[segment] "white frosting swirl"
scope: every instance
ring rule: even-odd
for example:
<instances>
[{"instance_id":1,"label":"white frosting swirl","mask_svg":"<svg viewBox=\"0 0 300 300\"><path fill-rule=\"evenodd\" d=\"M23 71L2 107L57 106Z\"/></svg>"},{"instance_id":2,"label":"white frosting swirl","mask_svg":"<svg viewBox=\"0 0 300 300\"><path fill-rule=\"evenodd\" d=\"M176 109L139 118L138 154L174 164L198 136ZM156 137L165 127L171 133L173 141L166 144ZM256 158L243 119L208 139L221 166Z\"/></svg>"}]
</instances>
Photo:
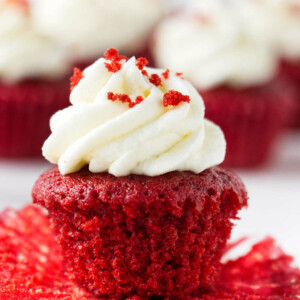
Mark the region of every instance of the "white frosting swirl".
<instances>
[{"instance_id":1,"label":"white frosting swirl","mask_svg":"<svg viewBox=\"0 0 300 300\"><path fill-rule=\"evenodd\" d=\"M261 41L267 41L271 43L280 54L289 59L300 59L300 0L244 0L242 1L236 0L236 6L244 27L253 37L258 39Z\"/></svg>"},{"instance_id":2,"label":"white frosting swirl","mask_svg":"<svg viewBox=\"0 0 300 300\"><path fill-rule=\"evenodd\" d=\"M69 47L75 59L86 59L98 57L108 48L115 47L125 54L138 51L144 46L147 37L151 29L161 17L163 10L161 0L56 0L30 0L33 6L34 17L37 28L48 35L58 39L62 43Z\"/></svg>"},{"instance_id":3,"label":"white frosting swirl","mask_svg":"<svg viewBox=\"0 0 300 300\"><path fill-rule=\"evenodd\" d=\"M204 119L204 105L201 97L190 83L171 73L168 79L163 79L162 70L145 68L149 74L157 73L162 79L162 85L158 87L150 82L137 67L135 57L122 64L121 70L115 73L109 72L105 65L106 60L101 58L83 72L84 76L71 92L70 100L73 105L55 114L52 118L50 124L52 133L43 146L43 154L51 163L58 163L59 169L62 174L74 172L88 164L91 172L108 172L116 176L124 176L130 174L140 174L155 176L176 170L181 171L188 170L198 173L223 161L226 147L223 134L219 127ZM190 97L190 103L182 102L178 105L165 107L163 103L163 98L166 92L174 90ZM108 92L127 94L134 100L137 96L143 96L145 100L131 108L125 103L108 100Z\"/></svg>"},{"instance_id":4,"label":"white frosting swirl","mask_svg":"<svg viewBox=\"0 0 300 300\"><path fill-rule=\"evenodd\" d=\"M12 82L24 79L40 77L49 78L64 75L69 69L64 50L55 43L46 37L38 33L31 24L30 12L24 6L16 4L11 4L0 1L0 77L3 82Z\"/></svg>"},{"instance_id":5,"label":"white frosting swirl","mask_svg":"<svg viewBox=\"0 0 300 300\"><path fill-rule=\"evenodd\" d=\"M241 88L262 84L270 80L274 76L276 69L276 54L264 43L258 42L245 32L229 3L225 1L198 1L191 2L193 4L185 14L175 15L165 20L158 28L155 35L155 43L154 52L157 63L160 67L164 67L168 66L174 70L184 73L189 80L200 89L208 89L225 84L231 86Z\"/></svg>"}]
</instances>

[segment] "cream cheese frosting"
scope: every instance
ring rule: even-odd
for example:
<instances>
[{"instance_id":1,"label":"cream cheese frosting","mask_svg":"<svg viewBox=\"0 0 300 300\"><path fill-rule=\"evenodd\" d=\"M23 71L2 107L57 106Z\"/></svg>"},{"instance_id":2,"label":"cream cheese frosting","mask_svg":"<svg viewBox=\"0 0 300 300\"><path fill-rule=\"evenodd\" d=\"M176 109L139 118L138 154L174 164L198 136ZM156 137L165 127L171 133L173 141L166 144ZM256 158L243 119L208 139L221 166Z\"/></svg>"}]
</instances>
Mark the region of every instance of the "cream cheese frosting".
<instances>
[{"instance_id":1,"label":"cream cheese frosting","mask_svg":"<svg viewBox=\"0 0 300 300\"><path fill-rule=\"evenodd\" d=\"M187 170L198 173L223 161L225 154L226 143L221 129L217 126L204 118L204 105L201 97L193 86L177 74L165 72L159 69L146 68L142 70L139 66L139 61L133 57L129 60L121 59L119 71L109 72L107 65L111 64L111 60L102 58L83 71L83 77L71 92L70 99L72 106L58 112L51 118L50 125L52 133L43 146L43 154L51 163L57 163L61 173L66 174L78 171L87 164L91 172L108 172L116 176L124 176L130 174L142 174L150 176L156 176L172 171L183 171ZM109 94L119 95L124 93L132 99L144 99L132 107L126 103L116 100L111 102ZM177 105L165 105L166 96L171 94L181 95L185 99L190 100L181 102ZM160 77L155 81L150 79Z\"/></svg>"},{"instance_id":2,"label":"cream cheese frosting","mask_svg":"<svg viewBox=\"0 0 300 300\"><path fill-rule=\"evenodd\" d=\"M248 0L240 1L236 0L235 7L237 8L244 26L253 37L261 40L259 41L269 41L276 50L279 51L279 54L289 59L300 59L300 0Z\"/></svg>"},{"instance_id":3,"label":"cream cheese frosting","mask_svg":"<svg viewBox=\"0 0 300 300\"><path fill-rule=\"evenodd\" d=\"M237 88L242 88L262 84L272 79L276 71L277 65L277 57L275 52L267 44L256 40L243 29L239 20L228 1L193 1L187 12L172 16L165 20L157 29L155 35L155 42L154 53L157 63L160 67L164 67L168 66L174 70L183 72L187 78L199 89L210 89L224 84Z\"/></svg>"},{"instance_id":4,"label":"cream cheese frosting","mask_svg":"<svg viewBox=\"0 0 300 300\"><path fill-rule=\"evenodd\" d=\"M29 0L32 4L36 27L43 32L57 39L62 43L69 47L75 59L93 59L102 55L107 48L114 47L118 49L125 54L139 51L140 48L144 46L146 39L150 31L160 18L163 12L162 0L57 0Z\"/></svg>"},{"instance_id":5,"label":"cream cheese frosting","mask_svg":"<svg viewBox=\"0 0 300 300\"><path fill-rule=\"evenodd\" d=\"M54 42L36 31L32 25L31 21L29 8L21 4L7 2L2 0L0 4L0 79L4 82L15 82L23 79L41 77L46 78L50 78L64 75L69 69L65 51Z\"/></svg>"}]
</instances>

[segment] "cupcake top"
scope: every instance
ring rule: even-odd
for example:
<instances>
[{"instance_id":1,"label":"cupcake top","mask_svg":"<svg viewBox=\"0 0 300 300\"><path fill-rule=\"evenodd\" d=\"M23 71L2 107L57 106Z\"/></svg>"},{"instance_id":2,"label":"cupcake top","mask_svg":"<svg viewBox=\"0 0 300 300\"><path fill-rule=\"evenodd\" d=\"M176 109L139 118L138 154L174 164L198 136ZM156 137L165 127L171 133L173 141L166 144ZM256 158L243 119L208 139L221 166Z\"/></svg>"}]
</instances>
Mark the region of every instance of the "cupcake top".
<instances>
[{"instance_id":1,"label":"cupcake top","mask_svg":"<svg viewBox=\"0 0 300 300\"><path fill-rule=\"evenodd\" d=\"M154 53L157 63L160 67L164 67L168 66L174 70L184 72L185 76L199 89L210 89L222 85L228 85L237 88L243 88L262 84L272 79L276 70L276 55L267 44L252 38L243 27L241 22L235 13L230 2L217 0L203 1L196 0L192 1L186 12L171 16L163 22L156 31Z\"/></svg>"},{"instance_id":2,"label":"cupcake top","mask_svg":"<svg viewBox=\"0 0 300 300\"><path fill-rule=\"evenodd\" d=\"M101 58L82 72L77 69L72 78L72 91L70 96L71 106L57 113L51 118L50 125L52 133L43 146L43 154L51 163L57 163L61 174L67 174L80 170L83 166L88 165L91 172L108 172L116 176L124 176L130 174L142 174L150 176L154 176L177 170L182 171L188 170L198 173L223 161L226 147L223 134L219 127L204 118L204 105L201 97L192 85L187 81L183 79L181 74L175 74L167 70L147 68L147 60L142 58L137 59L133 57L129 59L123 56L119 56L115 49L111 49L106 52L105 58Z\"/></svg>"},{"instance_id":3,"label":"cupcake top","mask_svg":"<svg viewBox=\"0 0 300 300\"><path fill-rule=\"evenodd\" d=\"M240 1L236 0L236 6L240 15L244 25L252 36L261 40L259 41L269 41L275 47L279 54L288 59L300 59L300 0L246 0Z\"/></svg>"},{"instance_id":4,"label":"cupcake top","mask_svg":"<svg viewBox=\"0 0 300 300\"><path fill-rule=\"evenodd\" d=\"M30 0L33 5L33 10L36 27L43 32L57 39L62 43L69 47L75 59L93 59L102 55L107 48L114 47L119 49L125 53L136 52L144 46L147 35L162 15L163 9L162 0L50 0Z\"/></svg>"},{"instance_id":5,"label":"cupcake top","mask_svg":"<svg viewBox=\"0 0 300 300\"><path fill-rule=\"evenodd\" d=\"M69 64L66 60L65 51L50 39L37 32L32 23L30 7L25 0L0 0L0 80L4 82L13 82L30 78L50 78L65 75L69 68Z\"/></svg>"}]
</instances>

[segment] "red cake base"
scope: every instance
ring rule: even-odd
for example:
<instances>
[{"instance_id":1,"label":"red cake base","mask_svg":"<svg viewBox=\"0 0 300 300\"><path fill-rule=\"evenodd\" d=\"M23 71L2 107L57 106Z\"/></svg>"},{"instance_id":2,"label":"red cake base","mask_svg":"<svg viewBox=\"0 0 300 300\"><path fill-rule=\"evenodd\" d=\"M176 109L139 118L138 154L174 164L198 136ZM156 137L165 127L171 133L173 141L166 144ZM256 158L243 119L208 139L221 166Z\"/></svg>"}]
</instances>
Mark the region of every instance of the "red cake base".
<instances>
[{"instance_id":1,"label":"red cake base","mask_svg":"<svg viewBox=\"0 0 300 300\"><path fill-rule=\"evenodd\" d=\"M206 91L199 91L204 101L206 109L206 117L220 126L224 132L227 143L227 150L224 165L231 167L254 167L265 163L271 155L276 139L279 135L284 127L290 111L294 95L292 91L283 84L274 83L264 87L238 90L226 87L221 87L217 89Z\"/></svg>"},{"instance_id":2,"label":"red cake base","mask_svg":"<svg viewBox=\"0 0 300 300\"><path fill-rule=\"evenodd\" d=\"M48 299L97 300L93 295L81 289L65 276L65 266L60 248L55 239L54 231L50 228L50 223L46 215L40 209L30 206L19 212L7 210L0 214L0 299L10 299L19 300L28 299L33 300ZM272 239L267 239L257 245L246 255L234 261L230 261L221 266L221 272L220 281L210 289L193 299L212 300L219 299L242 300L248 299L263 300L278 300L282 299L291 300L300 295L300 270L292 266L293 259L276 246ZM144 300L145 298L136 295L128 298L128 300ZM184 299L192 299L188 297Z\"/></svg>"},{"instance_id":3,"label":"red cake base","mask_svg":"<svg viewBox=\"0 0 300 300\"><path fill-rule=\"evenodd\" d=\"M300 129L300 59L298 62L294 62L284 61L281 62L281 76L288 80L293 84L296 91L296 100L288 121L288 125L291 127Z\"/></svg>"},{"instance_id":4,"label":"red cake base","mask_svg":"<svg viewBox=\"0 0 300 300\"><path fill-rule=\"evenodd\" d=\"M106 173L94 174L85 169L70 175L62 176L56 167L43 174L33 188L33 201L47 208L58 233L58 238L63 249L73 280L96 295L120 299L136 294L142 297L164 296L173 299L185 299L215 284L220 267L219 262L232 228L232 219L236 218L237 211L247 204L247 195L243 184L238 177L229 171L215 167L198 174L187 172L174 172L155 177L133 175L118 178Z\"/></svg>"},{"instance_id":5,"label":"red cake base","mask_svg":"<svg viewBox=\"0 0 300 300\"><path fill-rule=\"evenodd\" d=\"M59 82L31 81L18 83L11 85L0 84L0 157L22 157L41 156L41 148L43 143L50 133L49 123L50 117L57 111L69 105L69 84L67 80Z\"/></svg>"}]
</instances>

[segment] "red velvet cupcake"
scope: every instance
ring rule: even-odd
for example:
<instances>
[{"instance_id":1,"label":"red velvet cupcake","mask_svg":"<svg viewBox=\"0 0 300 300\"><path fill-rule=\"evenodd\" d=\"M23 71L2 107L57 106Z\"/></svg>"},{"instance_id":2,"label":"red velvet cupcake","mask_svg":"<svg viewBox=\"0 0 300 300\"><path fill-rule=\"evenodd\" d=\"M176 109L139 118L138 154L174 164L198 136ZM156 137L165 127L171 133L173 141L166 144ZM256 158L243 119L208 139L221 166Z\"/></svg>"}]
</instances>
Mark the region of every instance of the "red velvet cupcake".
<instances>
[{"instance_id":1,"label":"red velvet cupcake","mask_svg":"<svg viewBox=\"0 0 300 300\"><path fill-rule=\"evenodd\" d=\"M78 69L73 79L73 88L70 98L72 106L54 115L51 120L52 133L43 146L43 153L46 158L59 166L41 175L33 189L33 201L47 209L57 231L72 279L97 296L120 299L131 296L148 297L154 296L184 299L203 292L218 279L221 257L238 211L247 204L247 194L241 180L231 172L214 166L222 162L225 154L225 141L221 129L204 118L204 105L201 97L190 83L173 73L145 67L147 61L142 58L136 59L119 56L116 50L110 49L107 54L81 73Z\"/></svg>"},{"instance_id":2,"label":"red velvet cupcake","mask_svg":"<svg viewBox=\"0 0 300 300\"><path fill-rule=\"evenodd\" d=\"M276 139L284 127L293 99L293 91L281 81L274 81L277 71L277 53L269 44L253 37L237 12L234 4L225 4L220 1L204 2L194 0L186 13L173 16L165 20L158 28L155 34L155 46L154 55L157 66L165 68L169 67L179 72L184 72L184 76L194 84L203 97L207 111L206 116L221 127L224 132L227 142L227 155L225 159L225 164L232 167L249 167L261 165L268 160L271 155Z\"/></svg>"},{"instance_id":3,"label":"red velvet cupcake","mask_svg":"<svg viewBox=\"0 0 300 300\"><path fill-rule=\"evenodd\" d=\"M39 33L34 27L30 16L31 6L24 1L4 1L0 6L0 14L3 27L0 37L0 50L1 54L0 73L0 157L17 157L40 156L42 143L49 133L48 127L50 116L59 109L66 107L68 103L68 93L69 85L66 76L70 71L64 50L53 41Z\"/></svg>"}]
</instances>

